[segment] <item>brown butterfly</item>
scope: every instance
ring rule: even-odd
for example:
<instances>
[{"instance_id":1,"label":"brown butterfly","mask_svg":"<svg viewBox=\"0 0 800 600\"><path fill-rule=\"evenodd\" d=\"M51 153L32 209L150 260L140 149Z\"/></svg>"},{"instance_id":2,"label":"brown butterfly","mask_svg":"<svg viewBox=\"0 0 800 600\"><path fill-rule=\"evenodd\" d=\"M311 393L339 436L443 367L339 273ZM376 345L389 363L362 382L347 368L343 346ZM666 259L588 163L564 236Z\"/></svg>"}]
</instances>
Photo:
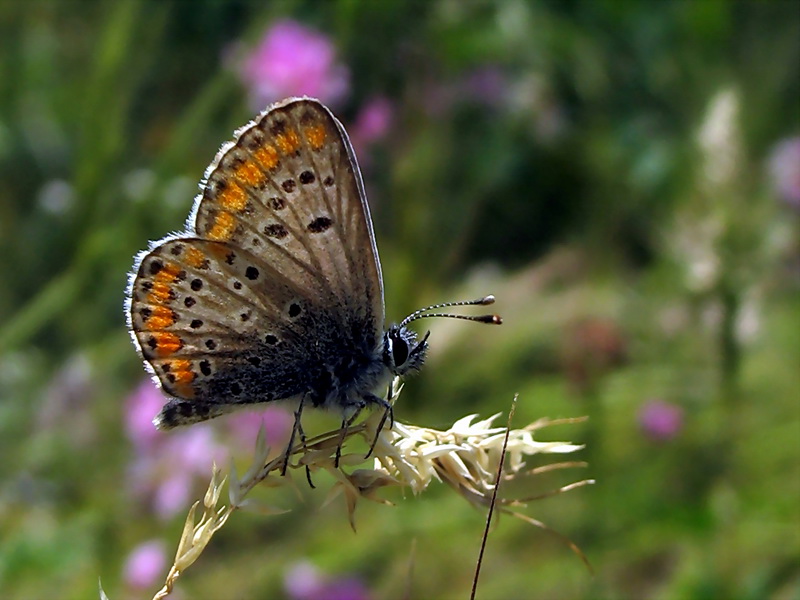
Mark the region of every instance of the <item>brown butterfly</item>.
<instances>
[{"instance_id":1,"label":"brown butterfly","mask_svg":"<svg viewBox=\"0 0 800 600\"><path fill-rule=\"evenodd\" d=\"M203 421L242 407L277 401L295 402L295 425L287 453L287 461L304 406L337 410L346 429L364 408L379 407L391 415L391 380L419 368L425 357L428 335L420 339L406 325L420 318L439 316L500 324L499 315L467 316L429 312L441 307L492 304L494 297L435 305L415 312L397 324L385 328L381 269L363 184L351 144L341 123L317 99L293 98L275 104L235 134L234 141L224 144L207 170L184 233L166 236L137 257L128 289L127 315L132 339L168 400L153 422L162 430Z\"/></svg>"}]
</instances>

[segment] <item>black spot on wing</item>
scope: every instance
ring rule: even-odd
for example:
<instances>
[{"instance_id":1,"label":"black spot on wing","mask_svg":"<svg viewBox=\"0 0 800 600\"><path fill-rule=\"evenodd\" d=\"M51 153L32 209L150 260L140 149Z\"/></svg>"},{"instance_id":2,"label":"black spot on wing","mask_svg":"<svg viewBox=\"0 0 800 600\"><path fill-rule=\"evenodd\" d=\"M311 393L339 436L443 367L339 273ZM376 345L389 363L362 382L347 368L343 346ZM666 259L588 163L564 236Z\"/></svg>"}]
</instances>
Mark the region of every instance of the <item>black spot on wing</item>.
<instances>
[{"instance_id":1,"label":"black spot on wing","mask_svg":"<svg viewBox=\"0 0 800 600\"><path fill-rule=\"evenodd\" d=\"M330 228L333 223L332 219L326 216L321 216L316 218L307 225L307 230L311 233L321 233L325 231Z\"/></svg>"}]
</instances>

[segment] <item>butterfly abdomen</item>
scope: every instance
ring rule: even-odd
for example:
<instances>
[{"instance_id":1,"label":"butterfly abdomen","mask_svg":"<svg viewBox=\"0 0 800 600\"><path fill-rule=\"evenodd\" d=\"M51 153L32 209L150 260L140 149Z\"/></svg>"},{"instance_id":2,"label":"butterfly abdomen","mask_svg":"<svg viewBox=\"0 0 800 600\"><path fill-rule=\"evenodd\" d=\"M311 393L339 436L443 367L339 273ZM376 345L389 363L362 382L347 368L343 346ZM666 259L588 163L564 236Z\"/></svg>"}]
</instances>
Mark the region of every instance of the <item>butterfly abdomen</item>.
<instances>
[{"instance_id":1,"label":"butterfly abdomen","mask_svg":"<svg viewBox=\"0 0 800 600\"><path fill-rule=\"evenodd\" d=\"M176 399L172 399L164 405L159 413L153 421L157 428L161 430L166 430L181 426L193 424L217 417L230 411L230 408L220 405L215 405L202 402L188 401Z\"/></svg>"}]
</instances>

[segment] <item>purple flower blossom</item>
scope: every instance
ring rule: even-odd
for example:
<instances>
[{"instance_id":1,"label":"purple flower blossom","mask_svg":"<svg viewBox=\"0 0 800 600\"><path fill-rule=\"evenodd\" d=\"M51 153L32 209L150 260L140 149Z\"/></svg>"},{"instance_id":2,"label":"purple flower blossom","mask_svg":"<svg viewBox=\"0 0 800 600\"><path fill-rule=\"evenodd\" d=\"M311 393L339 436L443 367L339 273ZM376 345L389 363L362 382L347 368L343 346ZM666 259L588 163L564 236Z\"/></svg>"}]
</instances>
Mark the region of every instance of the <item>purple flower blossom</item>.
<instances>
[{"instance_id":1,"label":"purple flower blossom","mask_svg":"<svg viewBox=\"0 0 800 600\"><path fill-rule=\"evenodd\" d=\"M487 65L474 70L468 74L463 84L466 93L475 100L489 107L497 107L503 104L507 97L508 93L508 82L505 74L498 66Z\"/></svg>"},{"instance_id":2,"label":"purple flower blossom","mask_svg":"<svg viewBox=\"0 0 800 600\"><path fill-rule=\"evenodd\" d=\"M91 367L85 355L78 354L69 358L54 376L45 389L36 420L37 429L52 435L57 433L76 447L84 448L96 442L97 427L92 412L88 409L96 392L93 386Z\"/></svg>"},{"instance_id":3,"label":"purple flower blossom","mask_svg":"<svg viewBox=\"0 0 800 600\"><path fill-rule=\"evenodd\" d=\"M166 519L186 509L195 487L195 480L207 480L213 462L221 464L227 461L228 454L227 449L215 440L213 428L207 424L198 424L191 427L164 434L156 429L151 420L161 408L165 400L155 384L148 380L140 385L127 400L126 429L136 451L135 457L130 466L129 484L135 494L148 500L159 517Z\"/></svg>"},{"instance_id":4,"label":"purple flower blossom","mask_svg":"<svg viewBox=\"0 0 800 600\"><path fill-rule=\"evenodd\" d=\"M388 99L382 96L372 98L365 103L357 116L354 124L350 129L350 139L360 163L364 166L369 163L369 156L368 149L370 145L383 139L391 129L394 117L394 107Z\"/></svg>"},{"instance_id":5,"label":"purple flower blossom","mask_svg":"<svg viewBox=\"0 0 800 600\"><path fill-rule=\"evenodd\" d=\"M328 104L334 104L346 96L349 88L349 72L346 66L336 62L335 48L328 37L297 22L290 20L276 22L269 28L259 44L243 59L238 69L241 80L249 91L251 103L258 110L270 103L288 96L298 96L305 95L315 97Z\"/></svg>"},{"instance_id":6,"label":"purple flower blossom","mask_svg":"<svg viewBox=\"0 0 800 600\"><path fill-rule=\"evenodd\" d=\"M785 203L795 210L800 211L800 135L779 142L772 152L769 161L769 169L772 181L774 187Z\"/></svg>"},{"instance_id":7,"label":"purple flower blossom","mask_svg":"<svg viewBox=\"0 0 800 600\"><path fill-rule=\"evenodd\" d=\"M165 402L165 398L153 382L148 379L143 381L126 400L125 429L128 437L139 450L144 450L153 446L160 439L164 437L163 433L157 430L153 423L153 419L158 413Z\"/></svg>"},{"instance_id":8,"label":"purple flower blossom","mask_svg":"<svg viewBox=\"0 0 800 600\"><path fill-rule=\"evenodd\" d=\"M124 566L124 579L129 586L138 589L145 589L153 586L159 578L165 574L167 559L164 543L160 540L151 540L136 547L129 555Z\"/></svg>"},{"instance_id":9,"label":"purple flower blossom","mask_svg":"<svg viewBox=\"0 0 800 600\"><path fill-rule=\"evenodd\" d=\"M151 502L153 510L158 517L165 521L177 514L186 510L189 505L193 488L193 478L191 473L176 470L161 480L155 482L152 492Z\"/></svg>"},{"instance_id":10,"label":"purple flower blossom","mask_svg":"<svg viewBox=\"0 0 800 600\"><path fill-rule=\"evenodd\" d=\"M645 435L654 440L659 441L666 441L672 439L679 433L682 428L684 419L684 413L683 408L677 405L658 400L651 400L642 406L639 412L639 423L641 428Z\"/></svg>"},{"instance_id":11,"label":"purple flower blossom","mask_svg":"<svg viewBox=\"0 0 800 600\"><path fill-rule=\"evenodd\" d=\"M265 430L265 438L267 445L274 449L283 447L288 442L294 423L294 416L285 408L278 406L269 406L261 411L244 411L230 416L227 420L227 434L242 450L252 452L259 430L263 423Z\"/></svg>"},{"instance_id":12,"label":"purple flower blossom","mask_svg":"<svg viewBox=\"0 0 800 600\"><path fill-rule=\"evenodd\" d=\"M370 596L364 584L354 578L333 579L320 574L319 570L308 562L297 563L289 572L284 579L284 587L288 596L293 600L315 600L321 598L328 600L369 600Z\"/></svg>"},{"instance_id":13,"label":"purple flower blossom","mask_svg":"<svg viewBox=\"0 0 800 600\"><path fill-rule=\"evenodd\" d=\"M211 461L221 464L227 461L228 455L227 449L216 441L212 425L207 423L193 425L170 433L160 453L168 455L176 467L183 471L191 472L201 475L203 479L207 479L210 472Z\"/></svg>"},{"instance_id":14,"label":"purple flower blossom","mask_svg":"<svg viewBox=\"0 0 800 600\"><path fill-rule=\"evenodd\" d=\"M372 143L381 139L386 136L391 127L394 113L394 109L391 103L386 97L380 96L371 99L364 104L356 120L353 128L354 134L359 136L364 143Z\"/></svg>"},{"instance_id":15,"label":"purple flower blossom","mask_svg":"<svg viewBox=\"0 0 800 600\"><path fill-rule=\"evenodd\" d=\"M157 430L151 421L165 403L165 398L151 380L144 380L126 400L125 430L135 449L135 456L130 465L128 481L134 494L150 504L154 512L163 520L187 509L193 494L197 493L200 482L207 482L214 461L218 465L226 463L230 454L227 445L218 442L217 433L243 452L252 454L259 428L264 423L267 443L273 448L283 449L289 438L293 424L293 415L282 407L270 406L260 411L243 412L226 418L218 425L203 423L165 433Z\"/></svg>"}]
</instances>

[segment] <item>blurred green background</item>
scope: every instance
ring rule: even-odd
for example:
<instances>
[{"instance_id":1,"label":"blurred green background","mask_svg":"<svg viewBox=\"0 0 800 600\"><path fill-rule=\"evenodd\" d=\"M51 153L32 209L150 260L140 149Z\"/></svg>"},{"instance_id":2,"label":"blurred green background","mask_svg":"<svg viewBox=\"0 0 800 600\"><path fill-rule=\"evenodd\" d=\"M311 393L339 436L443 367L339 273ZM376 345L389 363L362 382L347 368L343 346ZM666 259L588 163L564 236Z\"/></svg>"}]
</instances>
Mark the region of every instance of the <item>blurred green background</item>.
<instances>
[{"instance_id":1,"label":"blurred green background","mask_svg":"<svg viewBox=\"0 0 800 600\"><path fill-rule=\"evenodd\" d=\"M583 443L587 469L549 474L507 494L529 495L590 476L598 484L536 502L524 511L576 541L595 567L594 578L556 537L514 519L502 518L491 533L479 588L479 598L800 598L800 8L795 1L491 1L79 2L7 2L0 8L0 598L96 598L98 577L112 600L151 597L167 572L189 503L206 489L212 456L249 457L254 430L221 421L191 434L156 434L145 427L160 405L126 333L122 306L133 254L184 224L203 171L221 143L271 101L305 92L323 99L348 127L362 164L383 265L388 317L395 320L428 303L495 293L506 325L495 329L457 321L431 322L431 356L421 375L409 381L394 412L399 420L442 429L468 413L506 412L518 391L517 427L542 417L590 416L588 422L542 431L543 438ZM356 535L349 528L341 498L322 508L331 481L321 475L315 491L262 490L260 498L293 511L272 518L238 512L179 584L176 598L468 598L485 515L439 484L417 498L386 491L397 507L361 504ZM311 416L310 429L336 426L334 417ZM273 410L267 420L279 429L283 414Z\"/></svg>"}]
</instances>

